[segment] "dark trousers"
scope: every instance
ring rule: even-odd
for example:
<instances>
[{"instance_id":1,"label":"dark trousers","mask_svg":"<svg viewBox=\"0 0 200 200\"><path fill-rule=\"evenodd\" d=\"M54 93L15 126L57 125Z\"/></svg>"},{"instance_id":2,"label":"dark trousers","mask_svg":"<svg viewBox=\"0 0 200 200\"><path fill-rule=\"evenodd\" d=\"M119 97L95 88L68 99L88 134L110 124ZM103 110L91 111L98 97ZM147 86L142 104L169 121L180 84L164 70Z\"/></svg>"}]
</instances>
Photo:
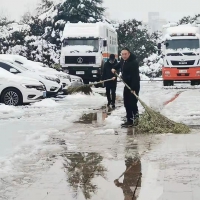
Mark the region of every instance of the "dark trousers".
<instances>
[{"instance_id":1,"label":"dark trousers","mask_svg":"<svg viewBox=\"0 0 200 200\"><path fill-rule=\"evenodd\" d=\"M114 87L106 86L106 94L108 102L108 103L112 103L115 104L116 96L116 87ZM111 97L112 95L112 99Z\"/></svg>"},{"instance_id":2,"label":"dark trousers","mask_svg":"<svg viewBox=\"0 0 200 200\"><path fill-rule=\"evenodd\" d=\"M130 90L125 87L124 90L123 96L124 98L124 106L126 110L126 113L127 121L133 121L134 117L134 116L138 115L138 108L137 104L138 100L134 95L134 94L131 93ZM139 95L139 90L134 92L137 93L135 94Z\"/></svg>"}]
</instances>

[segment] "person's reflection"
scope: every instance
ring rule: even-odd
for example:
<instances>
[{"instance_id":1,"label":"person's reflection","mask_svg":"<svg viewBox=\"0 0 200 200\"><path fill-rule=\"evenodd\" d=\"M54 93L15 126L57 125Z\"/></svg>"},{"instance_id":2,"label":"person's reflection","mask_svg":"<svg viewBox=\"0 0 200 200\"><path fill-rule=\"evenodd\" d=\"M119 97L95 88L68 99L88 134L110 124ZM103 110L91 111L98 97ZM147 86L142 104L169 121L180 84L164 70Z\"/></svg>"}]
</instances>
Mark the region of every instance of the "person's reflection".
<instances>
[{"instance_id":1,"label":"person's reflection","mask_svg":"<svg viewBox=\"0 0 200 200\"><path fill-rule=\"evenodd\" d=\"M137 189L141 187L141 162L139 158L131 159L133 158L128 158L125 162L126 167L126 171L132 164L133 166L124 174L124 178L123 183L119 182L119 180L115 180L115 184L116 186L121 188L123 191L124 196L124 200L136 200L137 196L135 194Z\"/></svg>"}]
</instances>

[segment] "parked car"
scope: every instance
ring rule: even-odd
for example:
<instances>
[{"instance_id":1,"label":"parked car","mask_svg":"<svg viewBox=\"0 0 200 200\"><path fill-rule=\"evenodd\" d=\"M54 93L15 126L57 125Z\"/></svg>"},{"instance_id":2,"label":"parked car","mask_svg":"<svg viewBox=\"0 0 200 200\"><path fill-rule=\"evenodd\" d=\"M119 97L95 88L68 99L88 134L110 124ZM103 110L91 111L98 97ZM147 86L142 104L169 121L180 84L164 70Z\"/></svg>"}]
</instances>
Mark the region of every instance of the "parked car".
<instances>
[{"instance_id":1,"label":"parked car","mask_svg":"<svg viewBox=\"0 0 200 200\"><path fill-rule=\"evenodd\" d=\"M55 96L59 93L58 92L62 91L62 84L60 83L60 79L55 76L40 72L35 71L33 70L29 70L21 65L17 63L13 63L12 61L2 60L0 58L0 68L2 68L16 75L16 76L20 76L32 78L36 79L42 83L44 85L47 92L47 97L54 96Z\"/></svg>"},{"instance_id":2,"label":"parked car","mask_svg":"<svg viewBox=\"0 0 200 200\"><path fill-rule=\"evenodd\" d=\"M62 91L65 95L67 92L67 90L70 85L71 87L71 81L70 76L65 73L61 72L58 71L52 68L46 67L43 66L43 63L39 62L36 62L29 60L25 57L18 55L6 54L2 54L4 55L0 55L0 59L2 56L2 58L12 62L14 64L15 62L19 64L28 69L38 71L44 73L53 75L60 79L63 87Z\"/></svg>"},{"instance_id":3,"label":"parked car","mask_svg":"<svg viewBox=\"0 0 200 200\"><path fill-rule=\"evenodd\" d=\"M17 76L1 68L0 69L0 102L5 104L7 105L11 105L15 106L24 104L25 103L31 103L39 101L44 98L46 97L46 93L45 86L41 83L38 80L25 77L23 77Z\"/></svg>"}]
</instances>

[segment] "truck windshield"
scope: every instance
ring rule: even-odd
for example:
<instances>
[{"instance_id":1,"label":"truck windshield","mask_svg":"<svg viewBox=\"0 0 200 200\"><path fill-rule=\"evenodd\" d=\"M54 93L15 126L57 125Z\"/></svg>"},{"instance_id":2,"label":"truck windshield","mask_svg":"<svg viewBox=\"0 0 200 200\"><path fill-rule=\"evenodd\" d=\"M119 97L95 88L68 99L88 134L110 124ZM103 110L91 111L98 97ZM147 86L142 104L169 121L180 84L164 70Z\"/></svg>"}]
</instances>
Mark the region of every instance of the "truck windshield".
<instances>
[{"instance_id":1,"label":"truck windshield","mask_svg":"<svg viewBox=\"0 0 200 200\"><path fill-rule=\"evenodd\" d=\"M197 39L174 39L172 40L167 40L166 43L167 44L166 47L168 49L182 49L186 48L191 49L198 49L199 47L199 40Z\"/></svg>"},{"instance_id":2,"label":"truck windshield","mask_svg":"<svg viewBox=\"0 0 200 200\"><path fill-rule=\"evenodd\" d=\"M97 39L64 39L63 42L63 47L68 46L68 45L71 46L77 46L75 45L82 46L93 46L93 52L98 52L99 48L99 40Z\"/></svg>"}]
</instances>

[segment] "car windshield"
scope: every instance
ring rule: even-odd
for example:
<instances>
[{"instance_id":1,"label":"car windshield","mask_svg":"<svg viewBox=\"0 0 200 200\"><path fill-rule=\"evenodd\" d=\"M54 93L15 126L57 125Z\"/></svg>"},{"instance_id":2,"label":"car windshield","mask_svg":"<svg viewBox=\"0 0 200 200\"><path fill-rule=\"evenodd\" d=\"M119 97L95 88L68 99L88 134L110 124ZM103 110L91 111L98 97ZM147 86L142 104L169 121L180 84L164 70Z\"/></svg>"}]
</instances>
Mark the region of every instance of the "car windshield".
<instances>
[{"instance_id":1,"label":"car windshield","mask_svg":"<svg viewBox=\"0 0 200 200\"><path fill-rule=\"evenodd\" d=\"M174 49L172 50L181 49L187 48L190 49L198 49L199 47L199 40L197 39L175 39L171 40L167 40L166 43L166 48L169 49Z\"/></svg>"},{"instance_id":2,"label":"car windshield","mask_svg":"<svg viewBox=\"0 0 200 200\"><path fill-rule=\"evenodd\" d=\"M98 52L99 48L99 40L97 39L64 39L63 42L63 47L68 46L93 46L93 50L94 52Z\"/></svg>"}]
</instances>

